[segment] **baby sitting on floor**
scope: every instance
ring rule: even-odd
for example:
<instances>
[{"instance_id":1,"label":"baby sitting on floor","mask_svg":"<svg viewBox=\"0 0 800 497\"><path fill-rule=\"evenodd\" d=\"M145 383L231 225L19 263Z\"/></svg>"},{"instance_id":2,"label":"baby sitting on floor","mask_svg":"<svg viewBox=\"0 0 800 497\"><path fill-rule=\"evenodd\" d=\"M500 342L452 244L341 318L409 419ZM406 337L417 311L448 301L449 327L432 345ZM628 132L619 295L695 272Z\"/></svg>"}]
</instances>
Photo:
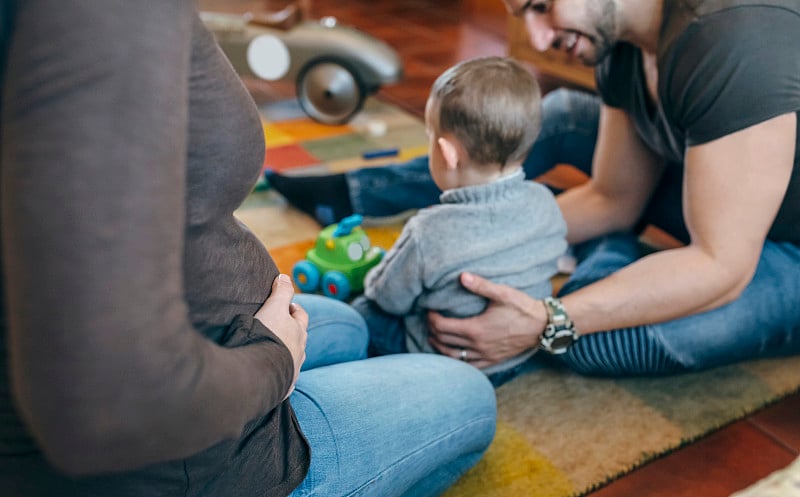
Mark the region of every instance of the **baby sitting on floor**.
<instances>
[{"instance_id":1,"label":"baby sitting on floor","mask_svg":"<svg viewBox=\"0 0 800 497\"><path fill-rule=\"evenodd\" d=\"M441 189L440 204L422 209L409 219L397 241L380 263L367 274L364 295L352 303L369 325L371 353L377 355L406 352L441 352L471 363L479 359L469 348L429 343L427 311L435 311L447 316L466 317L481 313L488 304L485 299L462 289L458 275L466 271L512 286L538 299L551 295L551 278L557 271L557 260L566 250L566 225L552 193L543 185L524 179L522 162L537 137L541 120L539 87L532 74L511 58L485 57L462 62L444 72L435 82L426 106L425 119L429 142L429 168L436 185ZM482 369L496 385L510 379L534 352L530 351L504 362Z\"/></svg>"}]
</instances>

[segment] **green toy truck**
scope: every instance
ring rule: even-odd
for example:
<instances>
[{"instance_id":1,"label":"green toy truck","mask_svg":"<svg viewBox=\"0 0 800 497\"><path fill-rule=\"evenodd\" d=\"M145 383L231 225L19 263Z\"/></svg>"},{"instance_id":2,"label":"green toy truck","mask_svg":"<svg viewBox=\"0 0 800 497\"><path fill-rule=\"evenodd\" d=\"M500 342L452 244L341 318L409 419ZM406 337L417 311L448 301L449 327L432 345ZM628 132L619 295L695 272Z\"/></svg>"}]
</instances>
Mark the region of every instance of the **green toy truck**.
<instances>
[{"instance_id":1,"label":"green toy truck","mask_svg":"<svg viewBox=\"0 0 800 497\"><path fill-rule=\"evenodd\" d=\"M323 229L316 239L315 246L306 253L306 258L293 266L292 276L296 285L302 292L311 293L319 291L329 297L344 301L354 294L362 292L364 287L364 279L368 271L380 262L385 252L382 248L371 246L369 238L361 226L363 219L361 215L356 214L343 219L337 224L333 224Z\"/></svg>"}]
</instances>

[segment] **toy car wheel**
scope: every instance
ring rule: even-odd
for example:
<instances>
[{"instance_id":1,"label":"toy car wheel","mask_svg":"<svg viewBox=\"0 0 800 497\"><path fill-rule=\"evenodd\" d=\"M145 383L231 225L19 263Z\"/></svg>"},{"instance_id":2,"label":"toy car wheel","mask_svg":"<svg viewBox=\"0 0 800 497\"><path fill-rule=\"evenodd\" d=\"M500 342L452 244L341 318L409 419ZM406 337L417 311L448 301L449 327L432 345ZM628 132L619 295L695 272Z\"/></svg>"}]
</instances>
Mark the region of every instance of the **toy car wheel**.
<instances>
[{"instance_id":1,"label":"toy car wheel","mask_svg":"<svg viewBox=\"0 0 800 497\"><path fill-rule=\"evenodd\" d=\"M316 291L319 285L320 279L320 272L313 264L306 260L302 260L295 264L292 271L292 276L297 287L303 292L310 293Z\"/></svg>"},{"instance_id":2,"label":"toy car wheel","mask_svg":"<svg viewBox=\"0 0 800 497\"><path fill-rule=\"evenodd\" d=\"M297 80L297 93L301 107L313 119L324 124L342 124L346 122L363 107L366 96L365 85L354 70L342 61L331 59L318 59L311 62L302 69Z\"/></svg>"},{"instance_id":3,"label":"toy car wheel","mask_svg":"<svg viewBox=\"0 0 800 497\"><path fill-rule=\"evenodd\" d=\"M351 289L349 281L343 273L336 271L329 271L324 274L322 278L322 293L327 296L335 299L343 301L347 299L351 293Z\"/></svg>"}]
</instances>

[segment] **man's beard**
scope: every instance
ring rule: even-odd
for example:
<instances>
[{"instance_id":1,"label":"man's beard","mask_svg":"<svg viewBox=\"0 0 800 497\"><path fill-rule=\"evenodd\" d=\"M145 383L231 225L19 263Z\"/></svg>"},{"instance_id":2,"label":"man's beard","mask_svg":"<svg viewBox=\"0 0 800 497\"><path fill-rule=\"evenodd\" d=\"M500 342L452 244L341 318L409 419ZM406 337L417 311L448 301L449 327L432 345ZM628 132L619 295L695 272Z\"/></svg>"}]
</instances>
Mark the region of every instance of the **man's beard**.
<instances>
[{"instance_id":1,"label":"man's beard","mask_svg":"<svg viewBox=\"0 0 800 497\"><path fill-rule=\"evenodd\" d=\"M594 66L600 64L604 59L610 55L616 42L614 42L605 38L600 38L594 46L595 48L594 56L591 60L581 59L584 64L588 66Z\"/></svg>"},{"instance_id":2,"label":"man's beard","mask_svg":"<svg viewBox=\"0 0 800 497\"><path fill-rule=\"evenodd\" d=\"M590 59L581 58L584 64L591 66L597 65L611 53L613 48L616 43L616 13L612 0L605 0L596 12L599 20L596 31L596 35L592 37L594 49L594 56Z\"/></svg>"}]
</instances>

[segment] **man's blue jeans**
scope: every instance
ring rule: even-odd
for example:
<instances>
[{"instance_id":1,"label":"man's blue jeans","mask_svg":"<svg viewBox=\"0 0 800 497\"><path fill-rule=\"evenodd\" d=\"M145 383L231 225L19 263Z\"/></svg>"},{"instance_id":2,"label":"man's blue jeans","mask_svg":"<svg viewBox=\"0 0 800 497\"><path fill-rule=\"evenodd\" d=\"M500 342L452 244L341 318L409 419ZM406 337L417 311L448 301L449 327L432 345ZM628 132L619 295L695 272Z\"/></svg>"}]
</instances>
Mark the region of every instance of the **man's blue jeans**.
<instances>
[{"instance_id":1,"label":"man's blue jeans","mask_svg":"<svg viewBox=\"0 0 800 497\"><path fill-rule=\"evenodd\" d=\"M459 361L431 354L404 354L366 359L368 332L362 317L346 304L319 296L302 294L294 298L310 315L307 357L291 399L298 420L310 444L312 453L310 470L306 478L290 496L376 496L434 496L440 494L480 459L494 436L496 413L494 389L481 372Z\"/></svg>"},{"instance_id":2,"label":"man's blue jeans","mask_svg":"<svg viewBox=\"0 0 800 497\"><path fill-rule=\"evenodd\" d=\"M780 243L767 241L754 277L743 293L737 300L714 310L666 322L592 334L581 338L561 357L572 369L585 374L610 376L655 375L703 369L749 359L800 353L800 246L786 242ZM625 233L608 236L574 247L579 266L559 293L568 294L611 274L643 256L642 247L634 234Z\"/></svg>"},{"instance_id":3,"label":"man's blue jeans","mask_svg":"<svg viewBox=\"0 0 800 497\"><path fill-rule=\"evenodd\" d=\"M582 338L563 359L574 369L587 374L608 375L648 375L706 368L745 359L800 352L800 247L787 243L766 242L756 275L741 297L732 303L709 312L661 324L593 334ZM558 90L547 94L543 100L542 131L524 164L526 178L533 179L560 163L570 164L589 174L598 130L600 101L595 95L575 91ZM438 192L429 175L427 157L420 157L409 162L388 167L356 170L345 173L355 211L366 216L388 216L438 203ZM641 257L635 233L611 235L574 248L580 263L561 293L568 293L608 275ZM681 211L681 183L680 168L670 167L645 212L642 224L653 223L685 243L688 239Z\"/></svg>"}]
</instances>

